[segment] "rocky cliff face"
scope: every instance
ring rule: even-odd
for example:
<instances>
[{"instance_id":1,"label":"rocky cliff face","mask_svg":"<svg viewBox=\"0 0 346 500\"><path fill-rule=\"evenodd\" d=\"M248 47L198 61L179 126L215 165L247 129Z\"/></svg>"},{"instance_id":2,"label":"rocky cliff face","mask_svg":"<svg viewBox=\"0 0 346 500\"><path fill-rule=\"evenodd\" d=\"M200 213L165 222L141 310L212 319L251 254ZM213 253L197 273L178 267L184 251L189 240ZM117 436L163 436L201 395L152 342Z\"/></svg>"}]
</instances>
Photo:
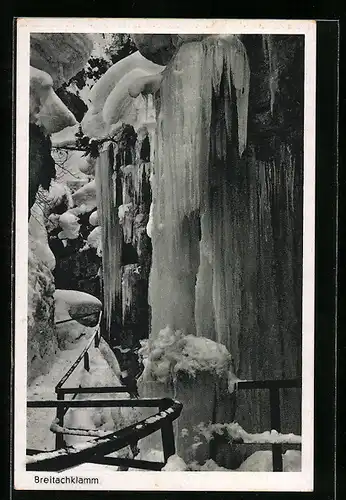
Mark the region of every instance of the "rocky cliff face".
<instances>
[{"instance_id":1,"label":"rocky cliff face","mask_svg":"<svg viewBox=\"0 0 346 500\"><path fill-rule=\"evenodd\" d=\"M55 265L55 259L48 245L48 238L45 223L45 215L36 203L33 207L31 217L29 221L29 244L28 267L28 311L27 362L28 384L40 373L46 373L53 360L58 347L55 331L54 322L54 290L55 292L54 280L52 272Z\"/></svg>"},{"instance_id":2,"label":"rocky cliff face","mask_svg":"<svg viewBox=\"0 0 346 500\"><path fill-rule=\"evenodd\" d=\"M36 34L31 35L30 70L29 159L29 244L28 267L28 335L27 339L28 353L27 359L28 375L28 383L39 374L47 372L57 350L57 342L54 324L54 278L52 273L56 264L54 255L48 244L47 228L48 218L54 200L49 198L49 188L56 173L55 162L52 156L50 134L58 132L66 127L76 124L76 120L72 113L63 103L54 91L84 65L92 49L92 43L88 36L81 34Z\"/></svg>"}]
</instances>

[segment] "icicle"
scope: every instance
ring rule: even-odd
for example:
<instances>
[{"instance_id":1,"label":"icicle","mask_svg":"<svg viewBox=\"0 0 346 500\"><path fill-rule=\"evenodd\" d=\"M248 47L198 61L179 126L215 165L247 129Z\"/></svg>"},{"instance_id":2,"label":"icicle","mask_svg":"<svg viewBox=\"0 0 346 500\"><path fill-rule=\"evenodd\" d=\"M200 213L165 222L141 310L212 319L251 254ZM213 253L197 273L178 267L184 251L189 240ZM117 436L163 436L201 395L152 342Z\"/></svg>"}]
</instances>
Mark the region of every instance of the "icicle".
<instances>
[{"instance_id":1,"label":"icicle","mask_svg":"<svg viewBox=\"0 0 346 500\"><path fill-rule=\"evenodd\" d=\"M278 70L277 66L276 55L273 48L272 35L263 35L262 41L264 53L269 66L269 76L270 98L270 104L271 114L273 115L275 100L276 93L278 90Z\"/></svg>"},{"instance_id":2,"label":"icicle","mask_svg":"<svg viewBox=\"0 0 346 500\"><path fill-rule=\"evenodd\" d=\"M118 218L116 200L114 200L114 188L113 165L111 150L113 146L108 144L100 153L96 166L96 180L97 196L98 216L102 230L101 234L102 238L102 263L104 288L104 309L107 327L110 329L113 313L117 304L119 303L121 295L121 257L122 233Z\"/></svg>"}]
</instances>

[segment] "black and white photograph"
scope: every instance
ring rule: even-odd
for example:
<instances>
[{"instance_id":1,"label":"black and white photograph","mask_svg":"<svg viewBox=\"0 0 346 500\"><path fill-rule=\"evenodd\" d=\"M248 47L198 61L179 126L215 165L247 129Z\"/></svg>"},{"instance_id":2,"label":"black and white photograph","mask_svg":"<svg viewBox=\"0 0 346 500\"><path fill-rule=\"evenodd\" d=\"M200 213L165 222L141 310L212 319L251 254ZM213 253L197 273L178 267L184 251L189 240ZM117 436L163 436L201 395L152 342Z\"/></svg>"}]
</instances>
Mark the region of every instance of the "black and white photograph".
<instances>
[{"instance_id":1,"label":"black and white photograph","mask_svg":"<svg viewBox=\"0 0 346 500\"><path fill-rule=\"evenodd\" d=\"M17 489L108 490L312 491L313 480L315 131L316 23L312 21L89 19L20 18L17 22L16 278L14 483Z\"/></svg>"}]
</instances>

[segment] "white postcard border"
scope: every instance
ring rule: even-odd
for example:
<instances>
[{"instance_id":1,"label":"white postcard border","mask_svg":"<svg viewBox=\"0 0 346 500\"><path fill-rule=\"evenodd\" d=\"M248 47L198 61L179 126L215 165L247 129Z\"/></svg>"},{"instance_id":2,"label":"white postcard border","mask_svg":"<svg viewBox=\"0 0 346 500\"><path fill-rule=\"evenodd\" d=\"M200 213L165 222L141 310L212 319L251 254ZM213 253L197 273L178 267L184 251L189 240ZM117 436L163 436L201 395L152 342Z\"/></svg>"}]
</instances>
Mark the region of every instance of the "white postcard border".
<instances>
[{"instance_id":1,"label":"white postcard border","mask_svg":"<svg viewBox=\"0 0 346 500\"><path fill-rule=\"evenodd\" d=\"M52 489L67 490L180 491L313 491L313 454L314 405L314 316L315 208L315 106L316 84L316 22L307 20L271 20L125 19L40 18L19 18L17 22L16 119L16 181L15 288L15 335L14 356L15 384L14 419L14 489L25 490L39 490ZM27 297L28 220L27 216L28 198L28 127L29 105L29 32L142 33L186 33L305 34L304 163L303 243L303 318L302 353L303 357L302 374L302 471L277 473L253 472L163 472L141 471L113 472L91 464L85 464L63 473L31 472L25 470L26 429ZM98 484L70 484L52 483L52 479L63 476L98 477ZM35 476L48 479L39 483L35 482Z\"/></svg>"}]
</instances>

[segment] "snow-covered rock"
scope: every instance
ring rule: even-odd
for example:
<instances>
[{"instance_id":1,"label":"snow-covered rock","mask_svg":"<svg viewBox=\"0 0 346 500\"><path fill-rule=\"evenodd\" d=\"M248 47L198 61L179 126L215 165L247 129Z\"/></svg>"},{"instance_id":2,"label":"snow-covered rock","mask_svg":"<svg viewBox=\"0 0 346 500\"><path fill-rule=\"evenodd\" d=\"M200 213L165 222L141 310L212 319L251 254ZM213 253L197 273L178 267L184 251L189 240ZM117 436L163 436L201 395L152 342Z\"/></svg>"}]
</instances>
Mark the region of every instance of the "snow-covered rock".
<instances>
[{"instance_id":1,"label":"snow-covered rock","mask_svg":"<svg viewBox=\"0 0 346 500\"><path fill-rule=\"evenodd\" d=\"M110 133L112 127L120 121L134 126L139 122L138 115L147 107L142 97L132 91L130 96L129 91L138 79L143 77L147 78L153 75L160 73L165 67L150 62L137 51L129 56L119 61L110 68L95 84L90 93L90 107L82 121L82 129L88 136L101 138Z\"/></svg>"},{"instance_id":2,"label":"snow-covered rock","mask_svg":"<svg viewBox=\"0 0 346 500\"><path fill-rule=\"evenodd\" d=\"M60 217L59 220L59 224L62 230L57 236L61 239L74 239L78 238L81 225L80 225L78 221L78 217L69 211L65 211Z\"/></svg>"},{"instance_id":3,"label":"snow-covered rock","mask_svg":"<svg viewBox=\"0 0 346 500\"><path fill-rule=\"evenodd\" d=\"M57 289L54 294L56 305L55 317L57 322L65 319L72 318L87 326L95 326L97 323L94 318L91 320L87 318L83 318L83 316L98 313L102 308L102 304L99 299L87 293L74 290L65 290Z\"/></svg>"},{"instance_id":4,"label":"snow-covered rock","mask_svg":"<svg viewBox=\"0 0 346 500\"><path fill-rule=\"evenodd\" d=\"M148 77L150 73L140 68L136 68L125 74L110 93L105 102L102 113L103 119L108 129L111 124L114 124L121 120L125 123L130 124L129 119L131 115L132 108L134 105L134 96L130 96L129 89L135 82L143 77ZM138 97L138 93L135 97Z\"/></svg>"},{"instance_id":5,"label":"snow-covered rock","mask_svg":"<svg viewBox=\"0 0 346 500\"><path fill-rule=\"evenodd\" d=\"M94 114L95 113L102 110L107 98L111 92L124 76L125 75L135 69L140 69L149 73L158 73L162 71L164 67L153 63L141 55L139 51L138 51L122 59L109 68L107 72L96 82L90 93L91 108Z\"/></svg>"},{"instance_id":6,"label":"snow-covered rock","mask_svg":"<svg viewBox=\"0 0 346 500\"><path fill-rule=\"evenodd\" d=\"M56 333L60 349L73 349L79 339L87 336L90 331L90 327L95 327L98 321L99 313L102 307L102 304L99 299L87 293L74 290L65 290L57 289L54 294L55 304L55 313Z\"/></svg>"},{"instance_id":7,"label":"snow-covered rock","mask_svg":"<svg viewBox=\"0 0 346 500\"><path fill-rule=\"evenodd\" d=\"M153 62L157 64L163 65L167 65L173 56L176 50L175 37L174 35L166 34L132 34L131 36L139 51L144 57Z\"/></svg>"},{"instance_id":8,"label":"snow-covered rock","mask_svg":"<svg viewBox=\"0 0 346 500\"><path fill-rule=\"evenodd\" d=\"M49 74L34 67L30 67L30 122L43 127L47 134L57 133L67 127L77 124L75 117L71 112L56 94L53 89L53 80Z\"/></svg>"},{"instance_id":9,"label":"snow-covered rock","mask_svg":"<svg viewBox=\"0 0 346 500\"><path fill-rule=\"evenodd\" d=\"M30 64L35 67L50 74L54 82L54 88L58 88L81 70L87 62L93 49L93 43L90 35L81 33L31 33L30 40Z\"/></svg>"}]
</instances>

